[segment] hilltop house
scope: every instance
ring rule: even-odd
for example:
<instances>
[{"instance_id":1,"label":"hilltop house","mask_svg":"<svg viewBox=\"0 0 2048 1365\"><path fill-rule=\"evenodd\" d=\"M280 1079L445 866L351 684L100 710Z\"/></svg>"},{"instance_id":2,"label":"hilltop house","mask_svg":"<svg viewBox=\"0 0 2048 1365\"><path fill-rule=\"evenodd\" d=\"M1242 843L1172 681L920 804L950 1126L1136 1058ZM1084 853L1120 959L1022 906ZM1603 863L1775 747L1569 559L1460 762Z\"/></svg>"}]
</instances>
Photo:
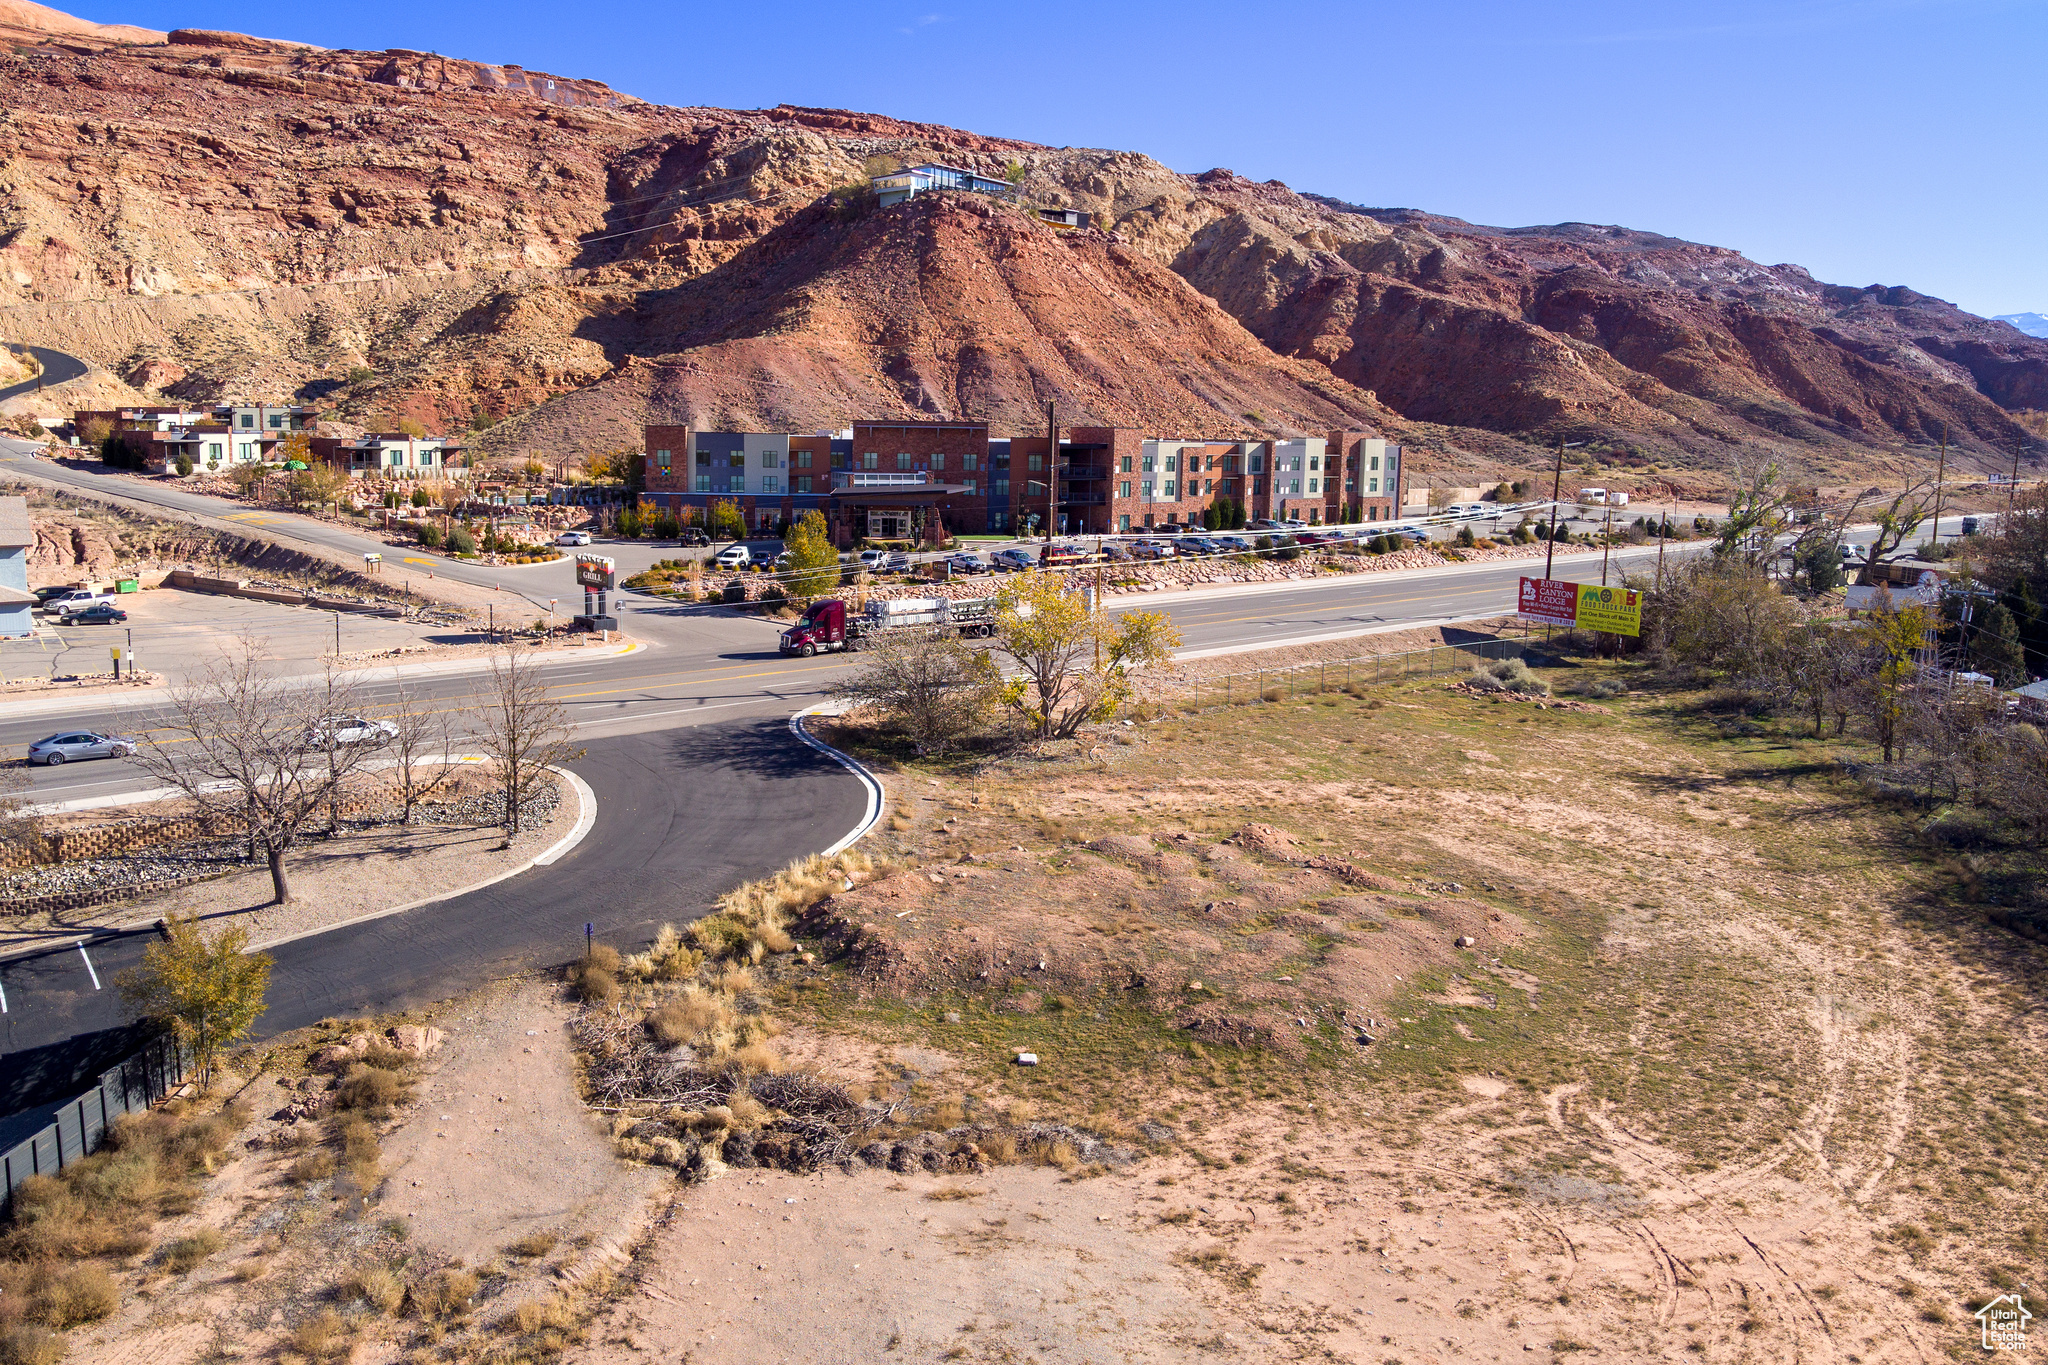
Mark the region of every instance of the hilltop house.
<instances>
[{"instance_id":1,"label":"hilltop house","mask_svg":"<svg viewBox=\"0 0 2048 1365\"><path fill-rule=\"evenodd\" d=\"M885 207L904 202L919 194L933 190L958 190L1000 197L1010 197L1015 189L1008 181L985 176L967 169L935 163L926 163L871 177L870 183L877 196L877 205Z\"/></svg>"}]
</instances>

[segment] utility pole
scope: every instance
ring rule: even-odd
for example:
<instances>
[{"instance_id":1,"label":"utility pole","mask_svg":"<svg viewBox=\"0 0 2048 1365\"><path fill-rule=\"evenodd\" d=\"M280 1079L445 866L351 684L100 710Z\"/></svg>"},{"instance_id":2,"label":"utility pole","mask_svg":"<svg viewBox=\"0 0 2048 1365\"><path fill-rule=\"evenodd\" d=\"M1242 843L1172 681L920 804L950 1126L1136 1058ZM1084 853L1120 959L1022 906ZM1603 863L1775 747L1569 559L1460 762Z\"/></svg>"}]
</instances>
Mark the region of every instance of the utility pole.
<instances>
[{"instance_id":1,"label":"utility pole","mask_svg":"<svg viewBox=\"0 0 2048 1365\"><path fill-rule=\"evenodd\" d=\"M1603 535L1602 584L1603 588L1607 586L1609 557L1611 550L1611 531L1613 510L1610 504L1607 510Z\"/></svg>"},{"instance_id":2,"label":"utility pole","mask_svg":"<svg viewBox=\"0 0 2048 1365\"><path fill-rule=\"evenodd\" d=\"M333 613L335 636L335 653L338 658L341 653L341 615L338 610Z\"/></svg>"},{"instance_id":3,"label":"utility pole","mask_svg":"<svg viewBox=\"0 0 2048 1365\"><path fill-rule=\"evenodd\" d=\"M1551 576L1557 520L1557 508L1561 487L1562 462L1567 445L1560 436L1556 454L1551 505L1551 515L1546 543L1546 561L1544 577L1547 581ZM1570 443L1575 446L1583 443Z\"/></svg>"},{"instance_id":4,"label":"utility pole","mask_svg":"<svg viewBox=\"0 0 2048 1365\"><path fill-rule=\"evenodd\" d=\"M1675 501L1665 520L1665 524L1658 528L1659 550L1656 573L1656 589L1661 592L1662 576L1665 553L1665 543L1671 528L1672 518L1675 514Z\"/></svg>"},{"instance_id":5,"label":"utility pole","mask_svg":"<svg viewBox=\"0 0 2048 1365\"><path fill-rule=\"evenodd\" d=\"M2008 487L2008 503L2006 511L2009 518L2013 510L2016 490L2019 464L2019 454L2016 447L2013 455L2011 475Z\"/></svg>"},{"instance_id":6,"label":"utility pole","mask_svg":"<svg viewBox=\"0 0 2048 1365\"><path fill-rule=\"evenodd\" d=\"M1937 474L1931 544L1937 551L1940 543L1940 518L1945 466L1947 435L1947 425L1944 421L1942 428L1940 451Z\"/></svg>"},{"instance_id":7,"label":"utility pole","mask_svg":"<svg viewBox=\"0 0 2048 1365\"><path fill-rule=\"evenodd\" d=\"M1054 401L1047 402L1048 434L1047 474L1048 490L1046 532L1045 538L1048 545L1053 541L1058 495L1058 476L1059 444Z\"/></svg>"}]
</instances>

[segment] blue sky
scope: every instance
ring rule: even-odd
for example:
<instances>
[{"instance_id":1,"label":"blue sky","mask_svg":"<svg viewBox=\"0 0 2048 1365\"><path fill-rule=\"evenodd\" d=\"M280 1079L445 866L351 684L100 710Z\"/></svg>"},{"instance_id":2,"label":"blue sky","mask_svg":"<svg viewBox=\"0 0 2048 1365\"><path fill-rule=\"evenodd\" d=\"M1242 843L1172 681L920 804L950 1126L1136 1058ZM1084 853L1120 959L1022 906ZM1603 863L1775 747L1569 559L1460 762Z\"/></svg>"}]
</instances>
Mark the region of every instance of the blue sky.
<instances>
[{"instance_id":1,"label":"blue sky","mask_svg":"<svg viewBox=\"0 0 2048 1365\"><path fill-rule=\"evenodd\" d=\"M1797 262L1831 283L1907 285L1985 314L2048 310L2048 100L2048 0L1741 0L1676 4L1494 0L1338 4L1315 0L988 4L945 0L639 4L361 0L343 8L286 9L249 0L78 0L82 17L108 22L231 29L340 47L409 47L594 79L656 102L751 108L785 102L866 110L1047 143L1135 149L1190 173L1217 166L1370 205L1414 207L1492 224L1616 223L1735 248L1764 263Z\"/></svg>"}]
</instances>

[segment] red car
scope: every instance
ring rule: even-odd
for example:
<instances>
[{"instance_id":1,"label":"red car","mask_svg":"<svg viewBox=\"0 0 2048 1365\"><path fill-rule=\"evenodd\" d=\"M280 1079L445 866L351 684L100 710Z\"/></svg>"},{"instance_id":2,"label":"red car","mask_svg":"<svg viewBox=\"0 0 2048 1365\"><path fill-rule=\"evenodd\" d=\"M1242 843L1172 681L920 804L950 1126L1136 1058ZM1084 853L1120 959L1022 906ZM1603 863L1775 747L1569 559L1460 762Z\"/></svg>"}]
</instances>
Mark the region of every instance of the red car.
<instances>
[{"instance_id":1,"label":"red car","mask_svg":"<svg viewBox=\"0 0 2048 1365\"><path fill-rule=\"evenodd\" d=\"M1089 556L1081 550L1068 546L1053 545L1042 548L1039 562L1043 566L1054 566L1086 563Z\"/></svg>"}]
</instances>

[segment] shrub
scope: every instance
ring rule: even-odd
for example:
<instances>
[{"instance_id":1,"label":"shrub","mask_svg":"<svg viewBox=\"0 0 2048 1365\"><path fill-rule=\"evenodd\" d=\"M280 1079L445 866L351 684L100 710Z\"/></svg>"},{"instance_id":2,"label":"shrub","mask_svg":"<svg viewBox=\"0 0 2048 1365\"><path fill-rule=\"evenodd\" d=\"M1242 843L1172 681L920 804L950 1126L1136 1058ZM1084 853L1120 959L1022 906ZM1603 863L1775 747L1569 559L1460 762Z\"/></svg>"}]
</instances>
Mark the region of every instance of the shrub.
<instances>
[{"instance_id":1,"label":"shrub","mask_svg":"<svg viewBox=\"0 0 2048 1365\"><path fill-rule=\"evenodd\" d=\"M334 1104L337 1110L361 1110L380 1117L387 1114L392 1106L407 1097L409 1087L406 1078L398 1072L365 1063L357 1063L351 1066L335 1093Z\"/></svg>"},{"instance_id":2,"label":"shrub","mask_svg":"<svg viewBox=\"0 0 2048 1365\"><path fill-rule=\"evenodd\" d=\"M424 487L415 487L410 494L410 505L417 508L423 508L431 505L432 499ZM392 496L394 501L398 495L394 493Z\"/></svg>"},{"instance_id":3,"label":"shrub","mask_svg":"<svg viewBox=\"0 0 2048 1365\"><path fill-rule=\"evenodd\" d=\"M194 465L190 455L181 450L176 456L174 466L177 474L182 477L192 474Z\"/></svg>"},{"instance_id":4,"label":"shrub","mask_svg":"<svg viewBox=\"0 0 2048 1365\"><path fill-rule=\"evenodd\" d=\"M182 1274L194 1268L225 1245L225 1239L219 1231L211 1228L203 1228L166 1244L161 1253L162 1266L171 1274Z\"/></svg>"},{"instance_id":5,"label":"shrub","mask_svg":"<svg viewBox=\"0 0 2048 1365\"><path fill-rule=\"evenodd\" d=\"M0 1334L0 1365L57 1365L66 1352L66 1341L43 1327L23 1324L15 1326Z\"/></svg>"},{"instance_id":6,"label":"shrub","mask_svg":"<svg viewBox=\"0 0 2048 1365\"><path fill-rule=\"evenodd\" d=\"M451 531L447 539L449 549L455 554L464 555L475 553L477 548L476 539L467 528L458 526Z\"/></svg>"},{"instance_id":7,"label":"shrub","mask_svg":"<svg viewBox=\"0 0 2048 1365\"><path fill-rule=\"evenodd\" d=\"M315 1360L323 1360L340 1354L347 1344L346 1328L340 1316L333 1309L324 1309L313 1317L300 1324L289 1337L292 1349L302 1355Z\"/></svg>"},{"instance_id":8,"label":"shrub","mask_svg":"<svg viewBox=\"0 0 2048 1365\"><path fill-rule=\"evenodd\" d=\"M1534 675L1522 659L1512 658L1475 666L1470 682L1473 686L1490 691L1504 691L1526 695L1550 695L1550 685Z\"/></svg>"},{"instance_id":9,"label":"shrub","mask_svg":"<svg viewBox=\"0 0 2048 1365\"><path fill-rule=\"evenodd\" d=\"M317 1149L305 1153L298 1158L289 1169L287 1175L293 1183L303 1185L331 1177L337 1168L333 1153L325 1150Z\"/></svg>"},{"instance_id":10,"label":"shrub","mask_svg":"<svg viewBox=\"0 0 2048 1365\"><path fill-rule=\"evenodd\" d=\"M405 1285L390 1268L383 1266L371 1266L355 1270L338 1285L338 1292L345 1302L363 1302L386 1314L397 1311L404 1299Z\"/></svg>"},{"instance_id":11,"label":"shrub","mask_svg":"<svg viewBox=\"0 0 2048 1365\"><path fill-rule=\"evenodd\" d=\"M465 1270L451 1268L442 1270L410 1287L407 1292L406 1304L416 1316L429 1320L460 1315L465 1312L480 1287L477 1275Z\"/></svg>"},{"instance_id":12,"label":"shrub","mask_svg":"<svg viewBox=\"0 0 2048 1365\"><path fill-rule=\"evenodd\" d=\"M534 1259L545 1256L559 1244L559 1236L551 1231L537 1230L514 1241L505 1248L508 1254L524 1259Z\"/></svg>"},{"instance_id":13,"label":"shrub","mask_svg":"<svg viewBox=\"0 0 2048 1365\"><path fill-rule=\"evenodd\" d=\"M529 1334L547 1329L566 1331L575 1326L576 1318L573 1303L566 1295L558 1293L545 1300L530 1300L519 1305L510 1317L509 1326L519 1334Z\"/></svg>"},{"instance_id":14,"label":"shrub","mask_svg":"<svg viewBox=\"0 0 2048 1365\"><path fill-rule=\"evenodd\" d=\"M421 544L429 548L437 548L442 545L444 538L441 528L436 524L430 522L420 527L419 538Z\"/></svg>"},{"instance_id":15,"label":"shrub","mask_svg":"<svg viewBox=\"0 0 2048 1365\"><path fill-rule=\"evenodd\" d=\"M727 604L744 603L747 598L746 588L743 582L736 580L726 584L721 594L721 602Z\"/></svg>"},{"instance_id":16,"label":"shrub","mask_svg":"<svg viewBox=\"0 0 2048 1365\"><path fill-rule=\"evenodd\" d=\"M580 998L586 1001L607 1002L616 999L619 994L618 975L622 965L620 956L616 950L607 945L598 944L592 946L585 957L573 964L569 973L571 982L577 989Z\"/></svg>"},{"instance_id":17,"label":"shrub","mask_svg":"<svg viewBox=\"0 0 2048 1365\"><path fill-rule=\"evenodd\" d=\"M31 1294L31 1310L36 1317L53 1329L64 1330L98 1321L112 1315L120 1306L119 1290L106 1270L96 1265L76 1265L52 1276ZM219 1233L213 1233L216 1249L219 1243Z\"/></svg>"}]
</instances>

